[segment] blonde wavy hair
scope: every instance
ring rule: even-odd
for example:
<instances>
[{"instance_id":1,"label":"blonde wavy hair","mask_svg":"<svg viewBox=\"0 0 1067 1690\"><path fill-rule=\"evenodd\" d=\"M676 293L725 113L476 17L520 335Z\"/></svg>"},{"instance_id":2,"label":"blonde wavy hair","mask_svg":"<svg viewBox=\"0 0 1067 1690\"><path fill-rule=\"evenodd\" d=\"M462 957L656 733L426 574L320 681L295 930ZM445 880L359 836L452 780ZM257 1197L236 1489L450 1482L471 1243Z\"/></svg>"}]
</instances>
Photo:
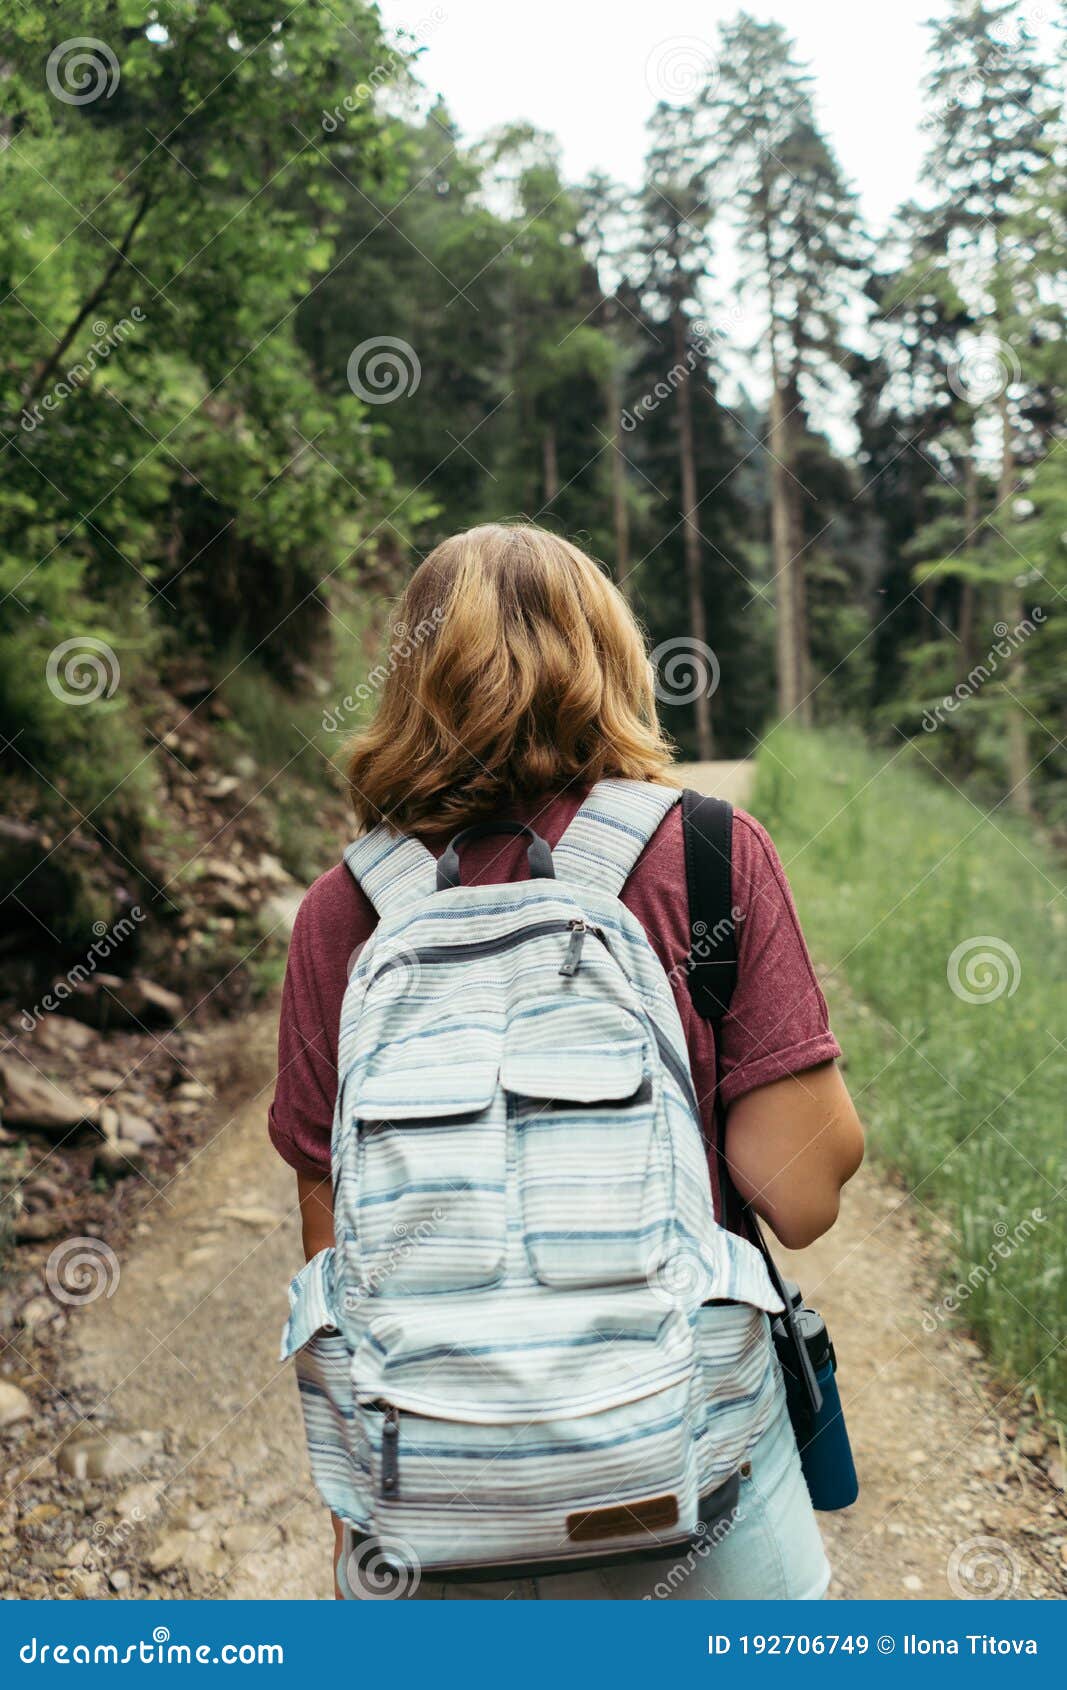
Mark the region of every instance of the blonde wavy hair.
<instances>
[{"instance_id":1,"label":"blonde wavy hair","mask_svg":"<svg viewBox=\"0 0 1067 1690\"><path fill-rule=\"evenodd\" d=\"M535 526L486 524L448 539L431 552L414 574L396 611L402 639L394 649L375 717L349 744L348 779L356 819L364 828L384 819L398 831L445 832L499 811L509 798L533 796L611 776L663 783L673 755L657 721L653 679L642 634L623 595L590 558L570 542Z\"/></svg>"}]
</instances>

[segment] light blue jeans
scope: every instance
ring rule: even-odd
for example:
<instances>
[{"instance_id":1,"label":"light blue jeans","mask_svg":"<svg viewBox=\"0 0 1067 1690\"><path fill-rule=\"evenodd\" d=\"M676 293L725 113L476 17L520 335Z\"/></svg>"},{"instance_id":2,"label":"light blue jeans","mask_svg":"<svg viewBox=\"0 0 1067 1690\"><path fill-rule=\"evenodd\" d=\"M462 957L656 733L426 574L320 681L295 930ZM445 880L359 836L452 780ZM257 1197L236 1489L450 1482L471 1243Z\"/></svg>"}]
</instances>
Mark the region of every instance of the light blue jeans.
<instances>
[{"instance_id":1,"label":"light blue jeans","mask_svg":"<svg viewBox=\"0 0 1067 1690\"><path fill-rule=\"evenodd\" d=\"M779 1599L819 1599L825 1595L831 1572L803 1475L779 1377L777 1406L768 1426L752 1448L742 1476L737 1512L726 1534L680 1553L678 1558L623 1563L617 1568L521 1579L463 1583L423 1580L407 1599L676 1600Z\"/></svg>"}]
</instances>

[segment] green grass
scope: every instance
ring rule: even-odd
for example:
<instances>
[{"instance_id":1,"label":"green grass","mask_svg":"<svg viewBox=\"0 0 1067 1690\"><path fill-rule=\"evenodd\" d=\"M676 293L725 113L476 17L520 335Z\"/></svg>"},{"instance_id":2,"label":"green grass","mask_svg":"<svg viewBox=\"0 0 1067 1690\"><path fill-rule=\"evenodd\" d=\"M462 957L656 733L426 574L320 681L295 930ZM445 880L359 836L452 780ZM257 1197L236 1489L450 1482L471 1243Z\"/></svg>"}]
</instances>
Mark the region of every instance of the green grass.
<instances>
[{"instance_id":1,"label":"green grass","mask_svg":"<svg viewBox=\"0 0 1067 1690\"><path fill-rule=\"evenodd\" d=\"M1060 1348L1067 1291L1067 1233L1064 1223L1066 1054L1060 1044L1067 1022L1067 876L1032 831L1001 809L990 815L930 775L916 749L877 750L844 733L809 734L779 728L761 749L753 808L772 833L786 867L812 949L829 974L828 995L834 1026L848 1058L848 1075L876 1155L900 1172L917 1199L948 1224L945 1291L964 1283L957 1310L914 1311L967 1328L986 1345L1006 1384L1017 1384L1062 1422L1067 1416L1067 1350ZM949 986L950 959L961 945L962 985L982 1000L968 1002ZM995 959L987 969L977 961L983 952ZM967 977L968 957L979 972Z\"/></svg>"}]
</instances>

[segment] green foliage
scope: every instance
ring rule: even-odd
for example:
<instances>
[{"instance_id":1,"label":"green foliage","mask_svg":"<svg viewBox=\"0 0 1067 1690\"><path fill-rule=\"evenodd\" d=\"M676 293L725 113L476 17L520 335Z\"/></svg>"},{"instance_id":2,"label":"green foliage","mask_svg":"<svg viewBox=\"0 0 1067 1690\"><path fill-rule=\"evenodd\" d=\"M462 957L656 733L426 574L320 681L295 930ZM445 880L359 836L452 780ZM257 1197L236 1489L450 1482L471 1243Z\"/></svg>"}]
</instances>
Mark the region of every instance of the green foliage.
<instances>
[{"instance_id":1,"label":"green foliage","mask_svg":"<svg viewBox=\"0 0 1067 1690\"><path fill-rule=\"evenodd\" d=\"M1055 1341L1067 1288L1067 1234L1063 1226L1065 1160L1062 1111L1067 1065L1058 1039L1067 1007L1067 902L1062 872L1032 834L999 812L988 814L929 780L923 741L882 755L848 735L775 731L761 754L755 808L775 836L797 898L801 918L820 962L831 971L828 991L836 1031L849 1059L848 1081L878 1154L901 1173L916 1197L948 1222L951 1285L963 1281L1036 1210L1046 1218L964 1295L959 1318L987 1343L1003 1375L1039 1392L1061 1418L1067 1411L1067 1371Z\"/></svg>"},{"instance_id":2,"label":"green foliage","mask_svg":"<svg viewBox=\"0 0 1067 1690\"><path fill-rule=\"evenodd\" d=\"M255 652L282 677L312 651L325 623L329 581L347 573L394 496L392 472L370 447L361 403L350 393L329 399L318 390L293 330L293 314L331 261L336 231L333 168L317 114L370 71L385 49L374 9L349 5L344 21L325 8L301 7L274 22L254 0L171 5L161 14L102 0L88 7L26 2L6 14L0 94L7 210L0 247L5 355L0 375L5 474L0 490L0 663L9 751L80 804L139 807L133 784L143 755L136 703L142 674L190 650ZM69 641L105 640L121 677L113 693L75 709L44 685L48 655ZM386 120L366 101L347 119L346 144L359 143L356 177L396 192L402 163L389 153ZM83 77L61 43L94 37Z\"/></svg>"}]
</instances>

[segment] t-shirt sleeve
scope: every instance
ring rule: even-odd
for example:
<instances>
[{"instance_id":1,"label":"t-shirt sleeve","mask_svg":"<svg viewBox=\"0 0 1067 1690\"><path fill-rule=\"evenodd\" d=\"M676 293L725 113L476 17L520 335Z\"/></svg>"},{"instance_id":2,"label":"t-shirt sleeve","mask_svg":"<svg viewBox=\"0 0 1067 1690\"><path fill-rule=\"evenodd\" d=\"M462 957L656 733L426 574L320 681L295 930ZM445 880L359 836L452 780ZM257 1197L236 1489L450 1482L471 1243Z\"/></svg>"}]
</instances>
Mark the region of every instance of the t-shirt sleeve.
<instances>
[{"instance_id":1,"label":"t-shirt sleeve","mask_svg":"<svg viewBox=\"0 0 1067 1690\"><path fill-rule=\"evenodd\" d=\"M814 972L783 867L767 832L744 812L734 812L732 887L738 930L738 978L730 1009L722 1022L720 1048L722 1101L725 1105L762 1084L799 1073L842 1054L829 1026L827 1006Z\"/></svg>"},{"instance_id":2,"label":"t-shirt sleeve","mask_svg":"<svg viewBox=\"0 0 1067 1690\"><path fill-rule=\"evenodd\" d=\"M329 1174L332 1124L337 1090L337 1047L340 1012L352 949L368 937L373 925L373 913L344 868L318 880L304 899L297 914L289 947L279 1020L277 1085L268 1123L271 1140L281 1156L297 1171L319 1179Z\"/></svg>"}]
</instances>

